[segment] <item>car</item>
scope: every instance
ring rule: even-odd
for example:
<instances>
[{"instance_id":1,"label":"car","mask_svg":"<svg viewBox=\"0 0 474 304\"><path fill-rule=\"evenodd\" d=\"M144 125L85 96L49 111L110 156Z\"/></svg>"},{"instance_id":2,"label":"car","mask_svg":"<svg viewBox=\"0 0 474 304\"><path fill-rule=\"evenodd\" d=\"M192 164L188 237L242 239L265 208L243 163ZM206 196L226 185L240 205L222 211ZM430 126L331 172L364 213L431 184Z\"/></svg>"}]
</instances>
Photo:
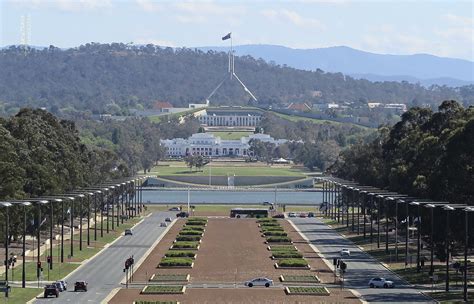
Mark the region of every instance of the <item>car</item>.
<instances>
[{"instance_id":1,"label":"car","mask_svg":"<svg viewBox=\"0 0 474 304\"><path fill-rule=\"evenodd\" d=\"M284 218L285 217L284 214L277 214L271 217L275 218Z\"/></svg>"},{"instance_id":2,"label":"car","mask_svg":"<svg viewBox=\"0 0 474 304\"><path fill-rule=\"evenodd\" d=\"M180 212L176 214L176 217L180 217L185 218L189 217L189 213L187 212L183 212L185 211L181 212Z\"/></svg>"},{"instance_id":3,"label":"car","mask_svg":"<svg viewBox=\"0 0 474 304\"><path fill-rule=\"evenodd\" d=\"M300 213L299 216L301 218L306 218L307 216L307 214L305 213Z\"/></svg>"},{"instance_id":4,"label":"car","mask_svg":"<svg viewBox=\"0 0 474 304\"><path fill-rule=\"evenodd\" d=\"M67 290L67 282L63 280L58 280L57 282L61 283L63 285L63 289L66 290Z\"/></svg>"},{"instance_id":5,"label":"car","mask_svg":"<svg viewBox=\"0 0 474 304\"><path fill-rule=\"evenodd\" d=\"M65 290L63 286L60 282L54 282L53 285L54 285L58 288L59 292L63 292Z\"/></svg>"},{"instance_id":6,"label":"car","mask_svg":"<svg viewBox=\"0 0 474 304\"><path fill-rule=\"evenodd\" d=\"M44 288L44 298L48 298L46 297L53 295L51 296L59 297L59 290L56 285L50 284L51 285L46 285Z\"/></svg>"},{"instance_id":7,"label":"car","mask_svg":"<svg viewBox=\"0 0 474 304\"><path fill-rule=\"evenodd\" d=\"M125 229L124 235L133 235L132 230L130 229Z\"/></svg>"},{"instance_id":8,"label":"car","mask_svg":"<svg viewBox=\"0 0 474 304\"><path fill-rule=\"evenodd\" d=\"M273 280L267 278L261 277L263 278L256 278L245 282L245 286L251 287L256 286L262 286L269 287L273 285Z\"/></svg>"},{"instance_id":9,"label":"car","mask_svg":"<svg viewBox=\"0 0 474 304\"><path fill-rule=\"evenodd\" d=\"M180 211L179 207L171 207L173 208L169 208L169 211Z\"/></svg>"},{"instance_id":10,"label":"car","mask_svg":"<svg viewBox=\"0 0 474 304\"><path fill-rule=\"evenodd\" d=\"M76 292L81 290L85 292L87 292L87 287L88 283L85 281L76 281L74 287L74 291Z\"/></svg>"},{"instance_id":11,"label":"car","mask_svg":"<svg viewBox=\"0 0 474 304\"><path fill-rule=\"evenodd\" d=\"M313 212L309 212L308 215L308 217L313 218L311 217L315 217L315 214Z\"/></svg>"},{"instance_id":12,"label":"car","mask_svg":"<svg viewBox=\"0 0 474 304\"><path fill-rule=\"evenodd\" d=\"M166 227L169 225L165 222L161 222L163 223L160 223L160 227Z\"/></svg>"},{"instance_id":13,"label":"car","mask_svg":"<svg viewBox=\"0 0 474 304\"><path fill-rule=\"evenodd\" d=\"M166 217L165 220L165 222L171 222L172 221L170 217Z\"/></svg>"},{"instance_id":14,"label":"car","mask_svg":"<svg viewBox=\"0 0 474 304\"><path fill-rule=\"evenodd\" d=\"M289 212L288 215L288 217L296 217L297 216L296 213L293 212Z\"/></svg>"},{"instance_id":15,"label":"car","mask_svg":"<svg viewBox=\"0 0 474 304\"><path fill-rule=\"evenodd\" d=\"M340 253L341 256L350 256L351 254L349 249L345 248L341 250Z\"/></svg>"},{"instance_id":16,"label":"car","mask_svg":"<svg viewBox=\"0 0 474 304\"><path fill-rule=\"evenodd\" d=\"M375 277L377 278L372 278L369 282L369 287L372 288L383 288L394 288L395 286L393 282L393 281L386 280L385 278Z\"/></svg>"}]
</instances>

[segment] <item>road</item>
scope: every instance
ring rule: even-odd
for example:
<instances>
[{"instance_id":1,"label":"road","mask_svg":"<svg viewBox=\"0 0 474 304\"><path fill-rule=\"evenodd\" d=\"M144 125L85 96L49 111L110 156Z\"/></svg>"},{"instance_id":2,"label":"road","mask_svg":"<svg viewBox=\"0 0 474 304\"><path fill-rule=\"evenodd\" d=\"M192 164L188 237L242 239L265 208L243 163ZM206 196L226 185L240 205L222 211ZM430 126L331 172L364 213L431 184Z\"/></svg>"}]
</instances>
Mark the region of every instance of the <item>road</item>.
<instances>
[{"instance_id":1,"label":"road","mask_svg":"<svg viewBox=\"0 0 474 304\"><path fill-rule=\"evenodd\" d=\"M101 303L113 289L121 286L120 282L124 279L124 274L123 270L125 261L129 256L133 255L136 263L140 260L157 239L162 235L166 228L160 227L160 223L164 221L165 217L174 217L176 212L154 212L133 228L133 236L122 236L114 243L103 250L86 264L66 278L68 285L68 290L60 294L59 298L36 298L35 303L51 302L62 303ZM79 280L84 280L88 282L88 292L73 292L73 286L74 282Z\"/></svg>"},{"instance_id":2,"label":"road","mask_svg":"<svg viewBox=\"0 0 474 304\"><path fill-rule=\"evenodd\" d=\"M365 301L379 303L387 302L410 303L430 302L430 299L421 294L420 291L409 285L402 280L396 275L384 267L382 264L360 249L352 242L344 238L337 232L323 223L320 219L314 218L291 218L291 220L297 227L319 251L323 257L329 260L331 264L334 257L340 257L340 250L347 247L351 253L350 257L345 256L343 259L347 265L347 270L345 276L345 286L356 291L361 294ZM370 289L367 284L370 278L379 276L394 281L396 288L392 289Z\"/></svg>"}]
</instances>

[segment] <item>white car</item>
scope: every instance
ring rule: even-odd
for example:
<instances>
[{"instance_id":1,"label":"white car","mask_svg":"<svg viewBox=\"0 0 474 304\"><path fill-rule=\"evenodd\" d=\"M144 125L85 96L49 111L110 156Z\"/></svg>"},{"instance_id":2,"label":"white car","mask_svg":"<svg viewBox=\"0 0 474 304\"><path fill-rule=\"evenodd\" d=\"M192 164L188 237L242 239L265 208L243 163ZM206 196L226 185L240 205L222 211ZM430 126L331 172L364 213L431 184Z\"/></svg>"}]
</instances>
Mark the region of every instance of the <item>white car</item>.
<instances>
[{"instance_id":1,"label":"white car","mask_svg":"<svg viewBox=\"0 0 474 304\"><path fill-rule=\"evenodd\" d=\"M245 282L245 286L251 287L256 286L262 286L269 287L273 285L273 280L266 278L256 278Z\"/></svg>"},{"instance_id":2,"label":"white car","mask_svg":"<svg viewBox=\"0 0 474 304\"><path fill-rule=\"evenodd\" d=\"M350 256L351 254L350 255L350 250L346 248L345 248L341 250L340 253L341 256Z\"/></svg>"},{"instance_id":3,"label":"white car","mask_svg":"<svg viewBox=\"0 0 474 304\"><path fill-rule=\"evenodd\" d=\"M393 282L385 279L384 278L376 277L377 278L372 278L369 282L369 287L372 288L383 288L392 288L395 286Z\"/></svg>"},{"instance_id":4,"label":"white car","mask_svg":"<svg viewBox=\"0 0 474 304\"><path fill-rule=\"evenodd\" d=\"M288 212L288 217L296 217L297 216L296 213L292 212L290 212L289 214Z\"/></svg>"}]
</instances>

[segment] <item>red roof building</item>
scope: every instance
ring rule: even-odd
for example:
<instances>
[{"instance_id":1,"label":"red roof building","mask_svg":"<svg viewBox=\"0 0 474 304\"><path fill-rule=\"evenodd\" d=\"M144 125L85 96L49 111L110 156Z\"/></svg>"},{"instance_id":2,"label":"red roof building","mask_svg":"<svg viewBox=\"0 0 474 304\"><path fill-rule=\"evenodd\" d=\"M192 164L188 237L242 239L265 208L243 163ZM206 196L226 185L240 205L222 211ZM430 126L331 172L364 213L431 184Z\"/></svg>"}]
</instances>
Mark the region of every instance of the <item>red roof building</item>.
<instances>
[{"instance_id":1,"label":"red roof building","mask_svg":"<svg viewBox=\"0 0 474 304\"><path fill-rule=\"evenodd\" d=\"M153 109L157 110L161 110L169 108L173 108L173 105L168 102L164 101L156 101L154 105L153 104Z\"/></svg>"}]
</instances>

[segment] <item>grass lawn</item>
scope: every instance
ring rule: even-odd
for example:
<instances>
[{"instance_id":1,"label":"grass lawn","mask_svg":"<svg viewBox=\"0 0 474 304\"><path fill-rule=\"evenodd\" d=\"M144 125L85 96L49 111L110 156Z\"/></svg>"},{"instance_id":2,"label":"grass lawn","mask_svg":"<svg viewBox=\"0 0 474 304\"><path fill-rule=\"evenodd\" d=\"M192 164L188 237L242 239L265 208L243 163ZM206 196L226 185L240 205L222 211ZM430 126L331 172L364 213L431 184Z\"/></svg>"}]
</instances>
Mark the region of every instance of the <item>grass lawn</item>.
<instances>
[{"instance_id":1,"label":"grass lawn","mask_svg":"<svg viewBox=\"0 0 474 304\"><path fill-rule=\"evenodd\" d=\"M275 167L258 165L238 166L212 166L211 170L208 164L202 168L202 171L195 171L195 169L191 170L186 166L184 162L177 162L170 166L158 166L153 168L150 173L160 176L172 175L201 176L209 176L209 169L213 176L226 176L235 174L237 176L294 176L303 177L305 176L301 170L288 167Z\"/></svg>"},{"instance_id":2,"label":"grass lawn","mask_svg":"<svg viewBox=\"0 0 474 304\"><path fill-rule=\"evenodd\" d=\"M364 130L371 130L370 128L352 123L344 123L336 121L312 118L295 115L290 115L274 112L270 112L281 118L294 122L302 121L306 121L317 124L329 124L336 125L349 124Z\"/></svg>"},{"instance_id":3,"label":"grass lawn","mask_svg":"<svg viewBox=\"0 0 474 304\"><path fill-rule=\"evenodd\" d=\"M12 287L11 291L10 291L8 300L5 299L5 303L14 304L23 304L27 302L36 296L41 292L43 291L43 288L24 288ZM2 297L4 296L2 293Z\"/></svg>"},{"instance_id":4,"label":"grass lawn","mask_svg":"<svg viewBox=\"0 0 474 304\"><path fill-rule=\"evenodd\" d=\"M461 291L455 291L447 292L443 291L441 292L428 292L427 295L428 295L440 303L464 303L463 300L463 292ZM471 302L473 298L474 300L474 291L469 291L468 294L468 298Z\"/></svg>"},{"instance_id":5,"label":"grass lawn","mask_svg":"<svg viewBox=\"0 0 474 304\"><path fill-rule=\"evenodd\" d=\"M286 282L300 282L315 283L319 283L320 281L317 276L313 275L283 275L283 281Z\"/></svg>"},{"instance_id":6,"label":"grass lawn","mask_svg":"<svg viewBox=\"0 0 474 304\"><path fill-rule=\"evenodd\" d=\"M312 294L329 295L329 291L324 287L316 287L298 286L291 286L286 288L291 292L289 293L297 293L301 294L303 293Z\"/></svg>"},{"instance_id":7,"label":"grass lawn","mask_svg":"<svg viewBox=\"0 0 474 304\"><path fill-rule=\"evenodd\" d=\"M244 137L254 133L253 132L239 131L232 132L226 131L214 131L206 133L214 134L216 136L221 137L221 139L226 140L240 140L242 136L243 137Z\"/></svg>"},{"instance_id":8,"label":"grass lawn","mask_svg":"<svg viewBox=\"0 0 474 304\"><path fill-rule=\"evenodd\" d=\"M188 281L188 275L186 274L156 274L152 276L149 281L164 282L183 281Z\"/></svg>"},{"instance_id":9,"label":"grass lawn","mask_svg":"<svg viewBox=\"0 0 474 304\"><path fill-rule=\"evenodd\" d=\"M49 270L49 280L54 281L58 280L64 277L81 265L78 263L70 263L66 262L64 263L57 263L53 264L53 270ZM36 270L36 262L26 262L26 281L37 281ZM42 263L43 270L42 279L40 280L48 280L48 270L47 263ZM21 280L21 270L19 270L18 276L18 280Z\"/></svg>"},{"instance_id":10,"label":"grass lawn","mask_svg":"<svg viewBox=\"0 0 474 304\"><path fill-rule=\"evenodd\" d=\"M152 122L157 123L161 122L165 122L165 120L167 120L171 118L174 118L186 115L193 113L199 110L200 109L192 109L185 111L176 113L172 113L163 115L157 115L149 116L148 119Z\"/></svg>"},{"instance_id":11,"label":"grass lawn","mask_svg":"<svg viewBox=\"0 0 474 304\"><path fill-rule=\"evenodd\" d=\"M171 294L182 293L183 287L182 285L174 286L169 285L171 286L147 286L140 292L143 294Z\"/></svg>"}]
</instances>

